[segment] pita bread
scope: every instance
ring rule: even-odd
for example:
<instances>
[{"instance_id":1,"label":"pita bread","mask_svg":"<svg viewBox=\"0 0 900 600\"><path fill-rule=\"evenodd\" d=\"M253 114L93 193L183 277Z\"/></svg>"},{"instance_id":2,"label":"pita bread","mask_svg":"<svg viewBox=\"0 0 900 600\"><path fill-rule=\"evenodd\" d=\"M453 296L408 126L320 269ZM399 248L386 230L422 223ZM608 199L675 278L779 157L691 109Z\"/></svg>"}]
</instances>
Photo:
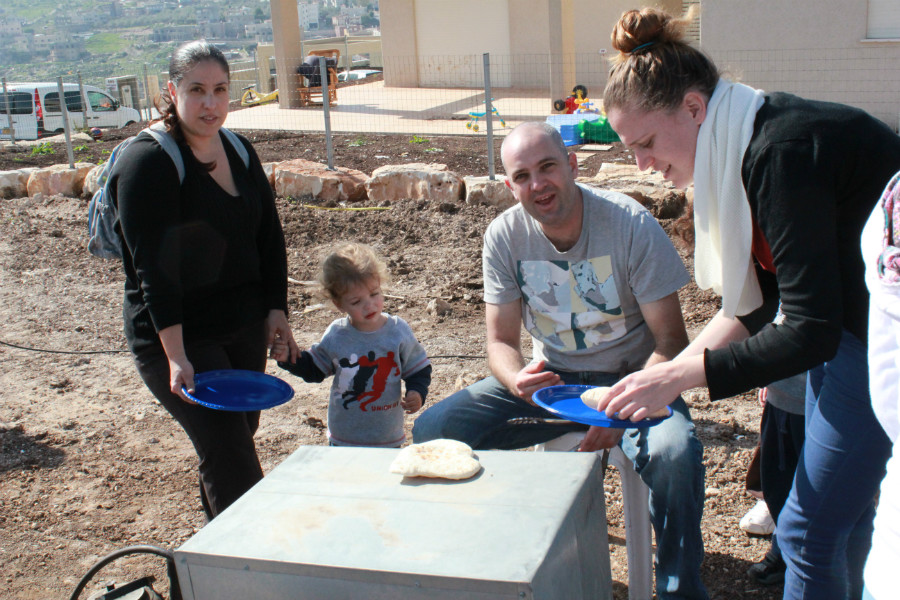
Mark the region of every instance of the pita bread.
<instances>
[{"instance_id":1,"label":"pita bread","mask_svg":"<svg viewBox=\"0 0 900 600\"><path fill-rule=\"evenodd\" d=\"M399 474L405 477L431 477L458 480L470 478L480 471L481 467L471 448L465 443L449 439L437 439L425 443L409 445L400 451L390 466L390 472Z\"/></svg>"},{"instance_id":2,"label":"pita bread","mask_svg":"<svg viewBox=\"0 0 900 600\"><path fill-rule=\"evenodd\" d=\"M610 387L601 386L592 388L581 394L581 399L583 403L594 410L599 410L598 408L600 401L604 399L610 389ZM669 416L667 407L663 407L663 408L649 415L646 419L651 419L664 418Z\"/></svg>"}]
</instances>

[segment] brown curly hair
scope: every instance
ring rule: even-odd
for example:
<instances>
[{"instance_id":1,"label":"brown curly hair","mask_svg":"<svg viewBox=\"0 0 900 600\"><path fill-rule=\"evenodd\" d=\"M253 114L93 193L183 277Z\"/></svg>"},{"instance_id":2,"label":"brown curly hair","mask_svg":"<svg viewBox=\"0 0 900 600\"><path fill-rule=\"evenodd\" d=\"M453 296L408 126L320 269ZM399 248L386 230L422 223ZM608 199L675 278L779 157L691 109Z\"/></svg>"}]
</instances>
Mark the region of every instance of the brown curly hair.
<instances>
[{"instance_id":1,"label":"brown curly hair","mask_svg":"<svg viewBox=\"0 0 900 600\"><path fill-rule=\"evenodd\" d=\"M386 285L390 279L387 267L384 262L369 245L358 243L344 243L337 247L325 257L320 266L318 280L324 294L331 300L337 304L350 287L359 284L364 284L373 279L377 279L381 285Z\"/></svg>"}]
</instances>

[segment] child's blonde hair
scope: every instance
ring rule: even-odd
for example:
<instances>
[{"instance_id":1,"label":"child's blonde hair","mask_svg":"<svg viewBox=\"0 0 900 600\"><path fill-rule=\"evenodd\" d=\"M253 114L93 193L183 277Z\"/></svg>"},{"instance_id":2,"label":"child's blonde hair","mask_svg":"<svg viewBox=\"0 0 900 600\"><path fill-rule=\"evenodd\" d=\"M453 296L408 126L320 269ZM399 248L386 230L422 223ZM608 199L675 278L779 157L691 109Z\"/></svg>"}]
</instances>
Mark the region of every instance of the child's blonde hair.
<instances>
[{"instance_id":1,"label":"child's blonde hair","mask_svg":"<svg viewBox=\"0 0 900 600\"><path fill-rule=\"evenodd\" d=\"M363 284L372 279L377 279L382 286L389 282L389 273L386 265L369 245L360 243L346 243L339 246L326 256L320 266L318 280L325 294L334 302L339 301L342 295L351 287L358 284Z\"/></svg>"}]
</instances>

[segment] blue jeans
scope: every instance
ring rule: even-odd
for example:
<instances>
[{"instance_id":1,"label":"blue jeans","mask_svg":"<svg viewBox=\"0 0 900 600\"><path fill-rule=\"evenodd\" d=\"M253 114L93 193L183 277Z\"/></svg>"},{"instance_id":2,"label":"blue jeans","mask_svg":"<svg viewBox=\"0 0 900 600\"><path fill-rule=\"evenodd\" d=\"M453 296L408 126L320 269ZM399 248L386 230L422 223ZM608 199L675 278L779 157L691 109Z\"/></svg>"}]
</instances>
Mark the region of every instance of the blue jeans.
<instances>
[{"instance_id":1,"label":"blue jeans","mask_svg":"<svg viewBox=\"0 0 900 600\"><path fill-rule=\"evenodd\" d=\"M661 424L648 429L627 429L619 445L650 490L650 512L657 543L656 569L657 595L660 600L680 598L709 598L700 577L700 567L704 554L700 525L704 501L704 467L702 463L702 446L696 435L686 404L679 398L670 404L675 414ZM439 438L448 438L463 441L475 449L517 449L548 441L571 431L586 431L585 425L558 420L554 415L513 395L493 376L472 385L433 405L417 418L413 428L413 442L418 443ZM617 374L593 372L558 372L565 384L610 385L620 378Z\"/></svg>"},{"instance_id":2,"label":"blue jeans","mask_svg":"<svg viewBox=\"0 0 900 600\"><path fill-rule=\"evenodd\" d=\"M871 542L874 502L891 450L890 441L875 418L869 399L866 346L853 335L845 331L835 358L809 371L807 387L806 420L806 438L790 494L777 522L777 536L787 567L784 592L784 599L860 599L863 590L862 572Z\"/></svg>"}]
</instances>

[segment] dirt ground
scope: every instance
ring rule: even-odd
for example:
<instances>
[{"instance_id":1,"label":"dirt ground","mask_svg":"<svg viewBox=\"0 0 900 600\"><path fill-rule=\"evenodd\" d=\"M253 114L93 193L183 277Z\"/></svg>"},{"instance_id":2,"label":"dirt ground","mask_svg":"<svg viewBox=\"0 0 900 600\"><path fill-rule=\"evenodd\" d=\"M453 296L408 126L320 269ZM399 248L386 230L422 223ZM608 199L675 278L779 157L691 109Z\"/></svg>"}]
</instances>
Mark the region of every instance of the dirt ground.
<instances>
[{"instance_id":1,"label":"dirt ground","mask_svg":"<svg viewBox=\"0 0 900 600\"><path fill-rule=\"evenodd\" d=\"M0 597L33 600L69 597L81 577L100 557L127 546L144 543L175 550L204 525L197 493L196 457L185 435L140 382L124 344L121 321L122 274L119 263L93 258L86 250L86 200L56 196L0 200L0 496L0 591ZM499 211L487 206L399 202L384 211L332 211L307 208L292 199L277 200L287 239L290 278L300 283L314 279L317 261L336 239L371 242L388 259L393 276L386 309L407 319L435 365L430 401L435 401L486 374L480 257L482 232ZM744 492L745 469L757 439L760 412L753 393L712 404L702 389L686 394L705 449L707 499L702 523L706 555L702 574L713 599L781 598L780 586L765 588L748 581L743 572L764 554L769 540L745 535L736 523L755 502ZM485 175L488 171L483 136L419 138L360 134L334 136L335 165L370 172L379 165L409 162L440 162L462 175ZM292 402L264 412L256 441L265 472L271 470L300 445L325 444L327 383L312 385L283 372L270 362L268 371L286 379L297 392ZM264 162L301 158L326 161L326 147L322 135L256 131L249 134ZM316 342L336 314L305 284L290 285L290 319L300 345ZM618 477L613 470L606 479L610 547L616 599L627 598L625 539ZM157 577L156 590L168 591L161 558L131 556L102 569L82 596L146 575ZM684 315L692 336L717 309L715 298L690 284L681 293ZM68 162L64 147L53 142L51 153L0 151L0 171ZM80 142L75 159L98 163L121 138L132 131L107 133L102 142ZM604 161L631 161L630 155L618 145L585 161L582 172L592 175ZM426 308L433 298L448 301L452 312L443 316L430 315ZM497 173L502 173L498 142L495 154Z\"/></svg>"}]
</instances>

